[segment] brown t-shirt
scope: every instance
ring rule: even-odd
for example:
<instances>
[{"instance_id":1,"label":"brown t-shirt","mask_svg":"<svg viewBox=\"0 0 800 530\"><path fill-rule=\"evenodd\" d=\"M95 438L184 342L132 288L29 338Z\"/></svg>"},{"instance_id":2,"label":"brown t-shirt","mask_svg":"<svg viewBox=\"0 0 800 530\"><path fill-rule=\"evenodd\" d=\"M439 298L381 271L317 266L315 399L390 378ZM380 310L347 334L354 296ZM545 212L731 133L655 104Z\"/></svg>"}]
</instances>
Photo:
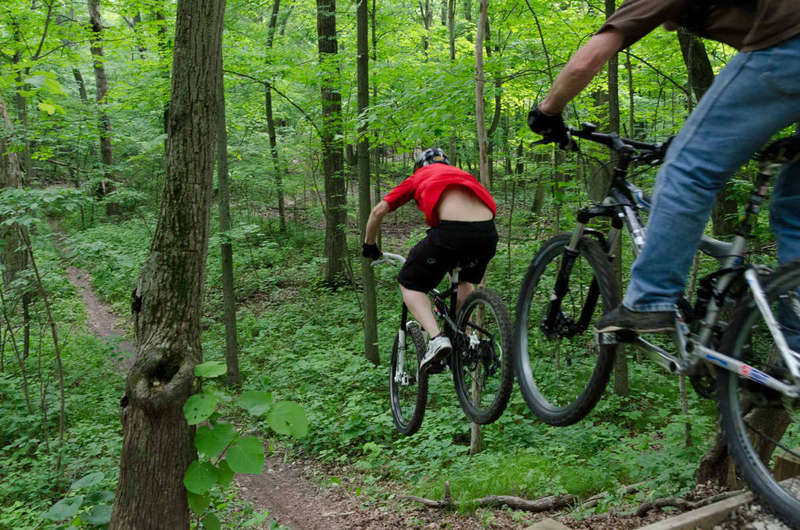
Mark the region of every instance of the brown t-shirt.
<instances>
[{"instance_id":1,"label":"brown t-shirt","mask_svg":"<svg viewBox=\"0 0 800 530\"><path fill-rule=\"evenodd\" d=\"M750 51L762 49L772 46L800 33L800 0L758 0L753 2L754 10L741 7L713 7L705 21L692 21L694 25L702 27L699 32L702 36L728 44L743 51ZM693 2L699 2L705 0L626 0L598 31L600 33L614 28L624 35L623 48L631 45L660 25L667 22L677 25L684 25Z\"/></svg>"}]
</instances>

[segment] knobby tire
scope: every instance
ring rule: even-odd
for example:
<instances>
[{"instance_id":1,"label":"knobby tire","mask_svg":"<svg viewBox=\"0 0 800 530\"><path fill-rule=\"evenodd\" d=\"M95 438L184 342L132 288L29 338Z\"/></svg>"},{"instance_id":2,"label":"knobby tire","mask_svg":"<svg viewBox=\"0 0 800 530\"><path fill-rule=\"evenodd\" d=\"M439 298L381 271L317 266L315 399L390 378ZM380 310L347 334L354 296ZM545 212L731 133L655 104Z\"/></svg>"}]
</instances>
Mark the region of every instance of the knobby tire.
<instances>
[{"instance_id":1,"label":"knobby tire","mask_svg":"<svg viewBox=\"0 0 800 530\"><path fill-rule=\"evenodd\" d=\"M800 477L795 476L792 482L781 482L779 461L782 455L788 455L784 448L800 453L800 399L791 400L729 371L717 370L717 401L722 424L729 450L737 465L737 469L745 481L766 506L792 528L800 528ZM740 302L734 315L722 338L721 352L745 362L754 368L789 383L791 378L785 370L781 373L776 362L776 348L759 311L748 292ZM779 299L784 301L791 300L794 292L795 317L800 318L797 301L800 297L800 261L786 263L761 283L775 314ZM783 448L772 443L763 435L768 435L773 440L779 439Z\"/></svg>"},{"instance_id":2,"label":"knobby tire","mask_svg":"<svg viewBox=\"0 0 800 530\"><path fill-rule=\"evenodd\" d=\"M409 436L417 432L423 421L428 394L428 381L427 374L418 370L420 361L424 355L426 347L423 333L416 324L408 325L405 335L406 350L404 366L414 379L413 384L406 386L395 381L395 376L399 351L399 331L395 336L392 352L389 377L390 381L390 396L392 416L396 428L401 434Z\"/></svg>"},{"instance_id":3,"label":"knobby tire","mask_svg":"<svg viewBox=\"0 0 800 530\"><path fill-rule=\"evenodd\" d=\"M562 302L561 313L565 321L580 321L583 311L590 315L591 320L580 333L571 334L560 331L547 335L542 328L562 259L572 234L567 233L556 236L547 241L532 259L520 289L515 314L514 342L515 346L515 369L523 398L533 413L548 425L564 426L576 423L588 414L599 400L608 382L616 354L616 345L597 346L593 333L594 324L601 315L619 304L619 291L606 254L598 242L588 237L581 238L578 245L579 252L569 278L569 289ZM593 298L590 287L593 277L596 281Z\"/></svg>"},{"instance_id":4,"label":"knobby tire","mask_svg":"<svg viewBox=\"0 0 800 530\"><path fill-rule=\"evenodd\" d=\"M486 289L479 289L470 294L464 302L459 312L458 325L464 348L455 348L451 358L453 379L458 399L462 409L470 420L481 425L489 424L497 420L506 408L513 386L513 330L508 310L497 293ZM473 393L473 378L481 385L480 392L476 397ZM473 337L471 347L468 338Z\"/></svg>"}]
</instances>

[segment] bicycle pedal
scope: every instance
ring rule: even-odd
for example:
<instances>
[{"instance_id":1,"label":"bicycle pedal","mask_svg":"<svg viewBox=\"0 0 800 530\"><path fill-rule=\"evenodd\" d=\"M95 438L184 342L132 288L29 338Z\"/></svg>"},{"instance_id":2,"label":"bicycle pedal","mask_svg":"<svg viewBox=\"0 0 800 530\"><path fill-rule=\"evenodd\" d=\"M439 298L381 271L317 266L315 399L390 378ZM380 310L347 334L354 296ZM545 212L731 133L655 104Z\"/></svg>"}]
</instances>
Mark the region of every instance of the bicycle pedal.
<instances>
[{"instance_id":1,"label":"bicycle pedal","mask_svg":"<svg viewBox=\"0 0 800 530\"><path fill-rule=\"evenodd\" d=\"M445 372L449 370L449 365L444 361L439 361L431 364L427 369L427 374L437 374Z\"/></svg>"},{"instance_id":2,"label":"bicycle pedal","mask_svg":"<svg viewBox=\"0 0 800 530\"><path fill-rule=\"evenodd\" d=\"M614 345L620 343L633 343L637 341L638 335L636 332L628 330L620 330L616 331L600 333L595 333L596 339L598 345Z\"/></svg>"}]
</instances>

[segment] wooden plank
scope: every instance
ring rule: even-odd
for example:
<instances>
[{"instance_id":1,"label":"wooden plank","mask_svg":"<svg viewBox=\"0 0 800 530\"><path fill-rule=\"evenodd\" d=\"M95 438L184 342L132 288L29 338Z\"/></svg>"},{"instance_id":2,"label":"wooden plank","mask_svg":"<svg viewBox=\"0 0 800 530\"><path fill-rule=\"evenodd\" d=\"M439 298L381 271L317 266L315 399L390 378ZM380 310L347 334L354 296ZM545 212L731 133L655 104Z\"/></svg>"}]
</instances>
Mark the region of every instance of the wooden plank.
<instances>
[{"instance_id":1,"label":"wooden plank","mask_svg":"<svg viewBox=\"0 0 800 530\"><path fill-rule=\"evenodd\" d=\"M736 508L752 501L753 497L752 493L747 492L730 498L704 507L681 514L677 516L654 523L640 528L640 530L710 530L717 524L726 519L729 513Z\"/></svg>"}]
</instances>

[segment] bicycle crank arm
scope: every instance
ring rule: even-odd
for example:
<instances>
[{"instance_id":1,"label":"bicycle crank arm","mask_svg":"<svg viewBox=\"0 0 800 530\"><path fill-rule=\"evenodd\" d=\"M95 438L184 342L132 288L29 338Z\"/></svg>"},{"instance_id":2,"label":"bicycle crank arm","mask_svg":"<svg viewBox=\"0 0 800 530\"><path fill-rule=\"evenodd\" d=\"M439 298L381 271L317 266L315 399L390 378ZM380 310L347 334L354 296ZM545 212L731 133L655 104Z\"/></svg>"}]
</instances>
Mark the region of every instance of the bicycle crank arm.
<instances>
[{"instance_id":1,"label":"bicycle crank arm","mask_svg":"<svg viewBox=\"0 0 800 530\"><path fill-rule=\"evenodd\" d=\"M738 376L755 382L759 384L775 390L784 395L794 398L800 397L800 385L790 386L747 364L709 348L696 343L692 343L691 354L718 367L737 374Z\"/></svg>"},{"instance_id":2,"label":"bicycle crank arm","mask_svg":"<svg viewBox=\"0 0 800 530\"><path fill-rule=\"evenodd\" d=\"M675 373L679 371L680 367L679 361L673 356L663 349L656 345L639 336L634 339L630 343L641 350L653 361L670 372Z\"/></svg>"}]
</instances>

